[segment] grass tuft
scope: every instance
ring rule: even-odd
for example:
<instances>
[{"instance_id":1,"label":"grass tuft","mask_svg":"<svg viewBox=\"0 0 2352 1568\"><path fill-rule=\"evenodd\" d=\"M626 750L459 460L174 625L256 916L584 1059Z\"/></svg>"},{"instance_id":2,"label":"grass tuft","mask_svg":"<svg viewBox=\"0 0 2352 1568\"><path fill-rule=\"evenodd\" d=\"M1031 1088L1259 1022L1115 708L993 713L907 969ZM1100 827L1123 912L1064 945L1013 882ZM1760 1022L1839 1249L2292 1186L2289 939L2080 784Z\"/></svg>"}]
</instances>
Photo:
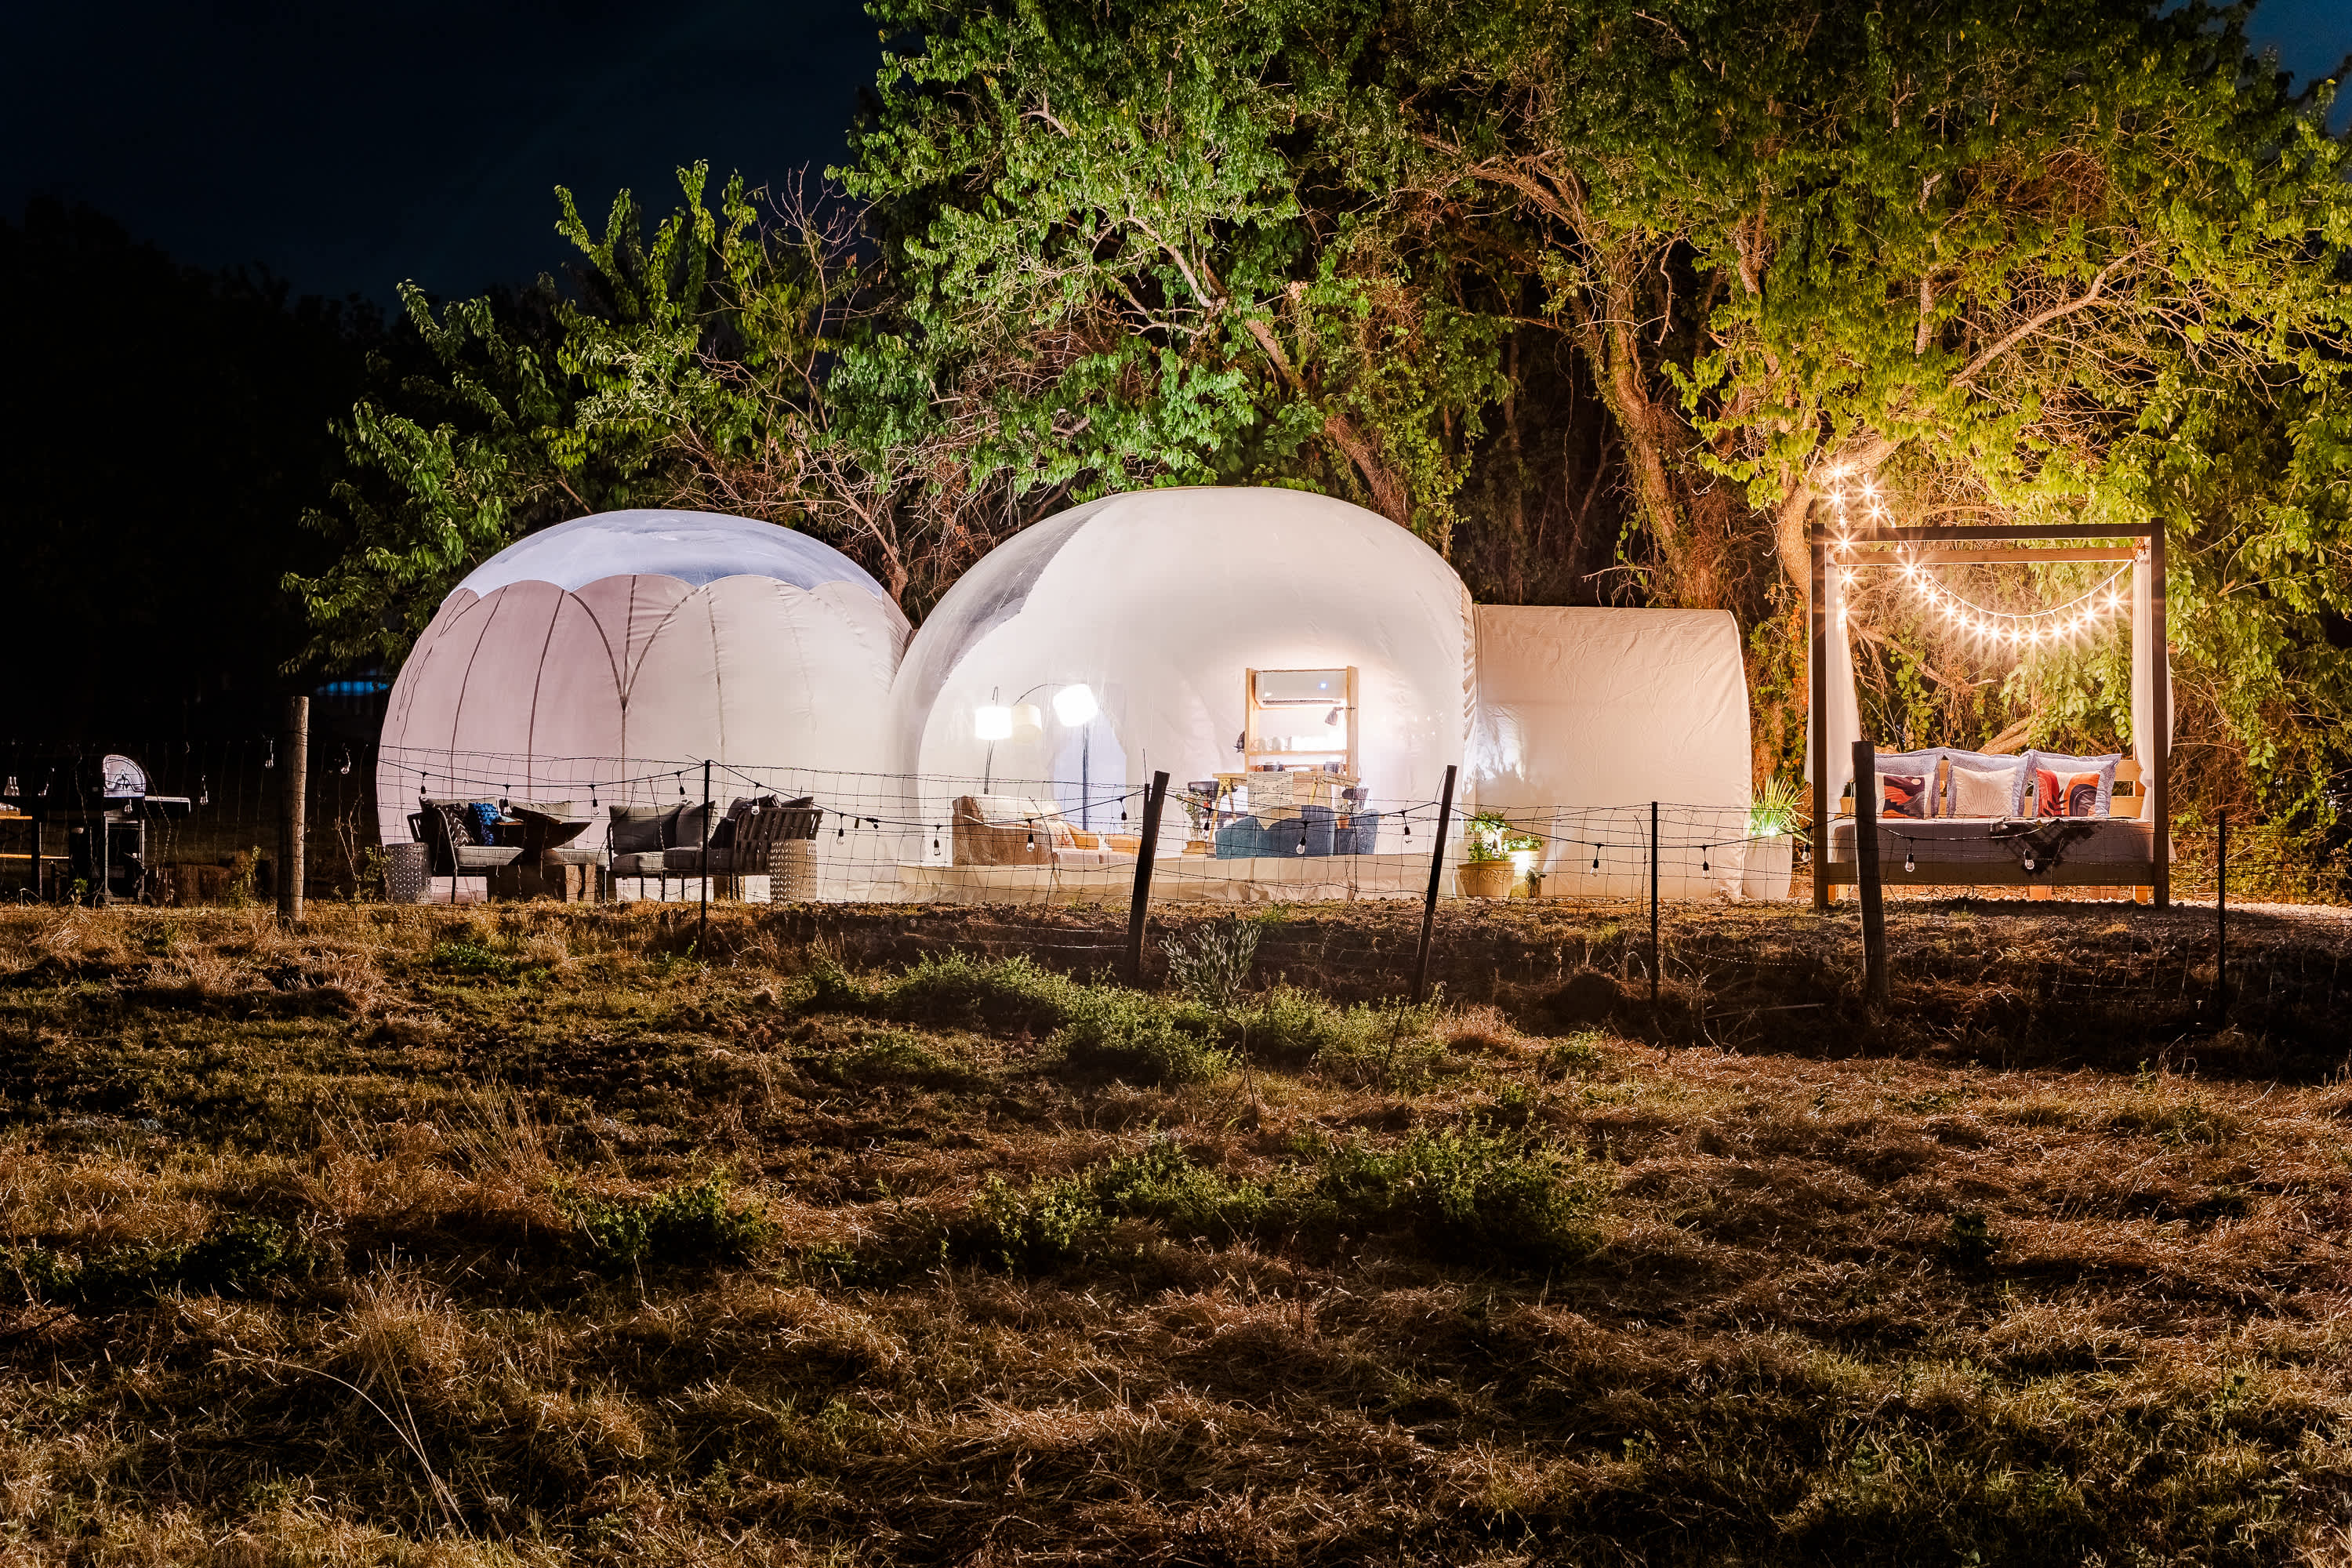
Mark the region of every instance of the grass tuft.
<instances>
[{"instance_id":1,"label":"grass tuft","mask_svg":"<svg viewBox=\"0 0 2352 1568\"><path fill-rule=\"evenodd\" d=\"M576 1193L559 1193L557 1207L573 1227L576 1242L591 1262L604 1268L658 1268L742 1260L769 1237L772 1226L756 1210L731 1207L726 1178L717 1172L698 1180L673 1183L645 1197L614 1197Z\"/></svg>"}]
</instances>

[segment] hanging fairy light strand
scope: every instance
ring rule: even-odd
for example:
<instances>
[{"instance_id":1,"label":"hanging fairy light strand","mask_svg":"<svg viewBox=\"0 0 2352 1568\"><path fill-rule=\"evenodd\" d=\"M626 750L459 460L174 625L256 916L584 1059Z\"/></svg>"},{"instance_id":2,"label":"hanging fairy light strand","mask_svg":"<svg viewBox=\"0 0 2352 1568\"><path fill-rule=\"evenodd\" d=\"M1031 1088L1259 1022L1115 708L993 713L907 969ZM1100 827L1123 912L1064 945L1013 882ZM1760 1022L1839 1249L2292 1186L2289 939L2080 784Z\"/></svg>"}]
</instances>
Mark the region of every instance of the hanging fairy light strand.
<instances>
[{"instance_id":1,"label":"hanging fairy light strand","mask_svg":"<svg viewBox=\"0 0 2352 1568\"><path fill-rule=\"evenodd\" d=\"M2119 568L2098 585L2062 604L2023 612L2004 611L1978 605L1937 581L1919 563L1905 559L1897 563L1912 591L1958 629L1979 639L2005 646L2030 647L2072 641L2125 606L2119 585L2132 569L2128 564ZM1830 468L1828 499L1834 511L1837 537L1833 543L1841 588L1851 589L1856 578L1853 562L1854 501L1848 489L1843 468ZM1892 516L1871 479L1862 479L1860 506L1873 526L1885 527Z\"/></svg>"}]
</instances>

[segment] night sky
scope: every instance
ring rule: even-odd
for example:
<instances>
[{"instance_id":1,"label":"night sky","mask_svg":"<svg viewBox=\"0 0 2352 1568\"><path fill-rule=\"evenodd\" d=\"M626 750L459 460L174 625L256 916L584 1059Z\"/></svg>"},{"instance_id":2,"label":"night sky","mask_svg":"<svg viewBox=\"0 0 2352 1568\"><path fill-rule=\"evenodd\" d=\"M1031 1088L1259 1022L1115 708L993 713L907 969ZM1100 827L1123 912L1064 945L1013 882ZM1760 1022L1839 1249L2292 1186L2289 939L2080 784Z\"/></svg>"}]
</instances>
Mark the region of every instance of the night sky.
<instances>
[{"instance_id":1,"label":"night sky","mask_svg":"<svg viewBox=\"0 0 2352 1568\"><path fill-rule=\"evenodd\" d=\"M389 299L394 283L411 277L439 295L471 294L494 282L521 282L568 259L571 247L552 231L555 184L570 186L598 226L615 190L627 186L657 214L675 205L677 166L709 158L715 185L737 168L756 184L841 162L858 90L877 70L882 45L856 0L416 0L398 5L315 0L130 0L106 5L7 4L0 45L0 212L15 217L34 193L88 202L184 259L215 266L256 260L306 291Z\"/></svg>"},{"instance_id":2,"label":"night sky","mask_svg":"<svg viewBox=\"0 0 2352 1568\"><path fill-rule=\"evenodd\" d=\"M857 92L877 68L881 44L856 0L669 0L647 6L604 0L420 0L398 5L268 0L63 5L11 0L0 16L0 213L15 216L34 193L89 203L185 260L214 265L257 261L304 290L384 299L404 277L446 297L526 279L567 259L568 248L552 232L552 185L567 184L598 223L615 189L629 186L656 213L672 205L676 165L708 157L717 179L740 169L757 184L840 161ZM2254 29L2298 74L2330 69L2352 46L2352 0L2266 0Z\"/></svg>"}]
</instances>

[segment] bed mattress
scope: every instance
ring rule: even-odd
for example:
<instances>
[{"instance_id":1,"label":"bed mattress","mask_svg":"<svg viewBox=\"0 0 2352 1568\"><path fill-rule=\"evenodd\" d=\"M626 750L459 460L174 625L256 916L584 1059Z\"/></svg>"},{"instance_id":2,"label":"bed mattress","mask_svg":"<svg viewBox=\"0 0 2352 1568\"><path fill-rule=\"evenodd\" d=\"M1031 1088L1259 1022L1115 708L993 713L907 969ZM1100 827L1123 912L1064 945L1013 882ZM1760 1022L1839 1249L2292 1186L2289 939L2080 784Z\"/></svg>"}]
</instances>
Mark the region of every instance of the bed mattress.
<instances>
[{"instance_id":1,"label":"bed mattress","mask_svg":"<svg viewBox=\"0 0 2352 1568\"><path fill-rule=\"evenodd\" d=\"M1932 862L1938 869L1980 864L1990 869L2023 870L2023 858L2031 852L2040 870L2057 866L2146 865L2154 858L2153 824L2134 817L2017 820L1991 818L1886 819L1878 823L1882 870L1895 876L1906 853L1922 864ZM1829 858L1834 863L1851 863L1854 858L1855 821L1845 817L1832 824ZM2021 837L1996 836L1995 829L2028 830Z\"/></svg>"}]
</instances>

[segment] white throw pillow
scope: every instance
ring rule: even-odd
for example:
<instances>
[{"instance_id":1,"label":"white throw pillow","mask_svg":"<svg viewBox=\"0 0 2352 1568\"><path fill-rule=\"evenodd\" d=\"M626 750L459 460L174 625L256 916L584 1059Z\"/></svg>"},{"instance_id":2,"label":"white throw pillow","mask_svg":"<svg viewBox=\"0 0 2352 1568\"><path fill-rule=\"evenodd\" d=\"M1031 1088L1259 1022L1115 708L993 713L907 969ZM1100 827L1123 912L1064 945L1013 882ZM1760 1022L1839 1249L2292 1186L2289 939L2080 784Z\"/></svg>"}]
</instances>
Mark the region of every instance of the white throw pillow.
<instances>
[{"instance_id":1,"label":"white throw pillow","mask_svg":"<svg viewBox=\"0 0 2352 1568\"><path fill-rule=\"evenodd\" d=\"M1951 814L1954 817L2002 818L2011 815L2017 770L2013 766L1994 770L1976 769L1956 763L1950 768Z\"/></svg>"}]
</instances>

